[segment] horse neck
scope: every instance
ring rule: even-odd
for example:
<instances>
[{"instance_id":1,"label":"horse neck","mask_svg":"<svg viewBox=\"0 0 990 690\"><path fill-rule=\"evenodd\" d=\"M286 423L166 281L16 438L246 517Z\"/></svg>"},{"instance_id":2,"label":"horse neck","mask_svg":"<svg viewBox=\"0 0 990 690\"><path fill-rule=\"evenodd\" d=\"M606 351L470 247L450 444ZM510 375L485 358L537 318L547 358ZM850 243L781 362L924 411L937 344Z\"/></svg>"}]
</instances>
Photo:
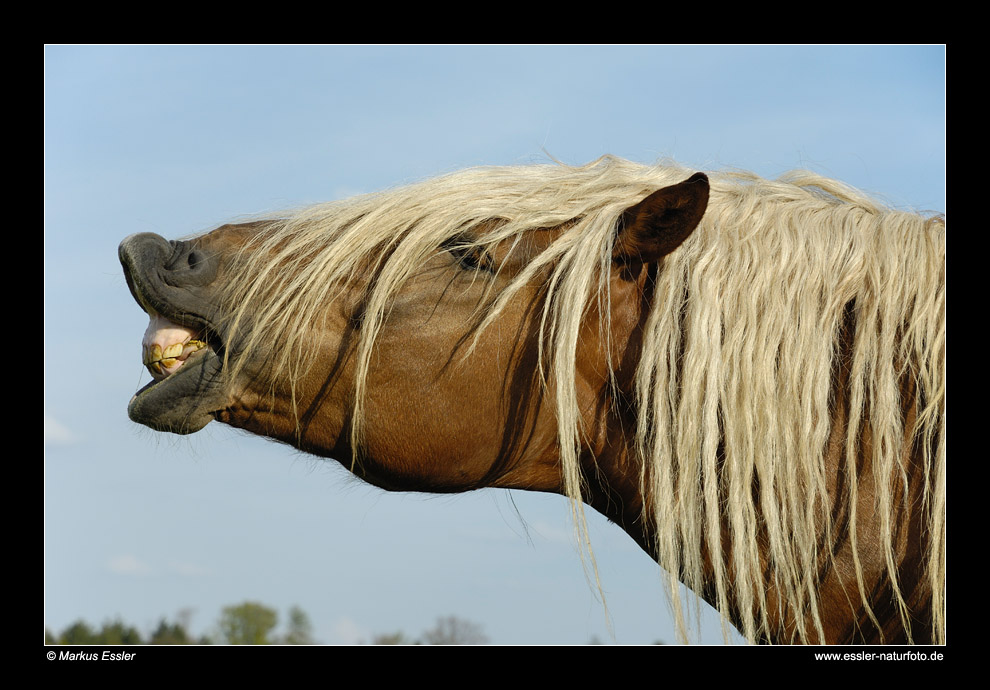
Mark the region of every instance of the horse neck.
<instances>
[{"instance_id":1,"label":"horse neck","mask_svg":"<svg viewBox=\"0 0 990 690\"><path fill-rule=\"evenodd\" d=\"M935 633L932 611L932 586L929 579L928 560L931 544L929 491L934 481L920 442L913 440L919 404L916 385L906 373L901 382L903 432L900 476L884 476L873 467L873 445L867 413L858 428L859 452L850 462L845 450L849 414L847 355L851 348L852 330L847 328L839 361L844 364L836 377L832 425L825 460L830 480L832 538L822 542L819 559L823 566L819 575L821 607L827 643L934 643ZM885 517L877 499L880 489L878 482L887 482L893 491L894 514ZM897 600L899 594L909 612L909 630L905 628ZM883 535L890 533L892 552L888 558ZM846 484L856 481L855 507Z\"/></svg>"},{"instance_id":2,"label":"horse neck","mask_svg":"<svg viewBox=\"0 0 990 690\"><path fill-rule=\"evenodd\" d=\"M893 517L891 566L884 547L885 519L877 507L877 478L874 473L868 419L861 422L859 453L850 463L845 456L849 414L848 360L853 334L850 321L842 339L834 383L831 431L824 459L831 497L829 534L820 529L818 548L817 596L820 628L811 612L806 612L801 626L776 588L765 537L758 540L765 581L759 584L767 593L766 627L758 640L773 643L806 642L824 644L933 642L932 595L926 560L929 547L926 490L932 484L919 447L910 441L918 405L913 385L906 377L902 385L904 428L903 478L894 478L896 511ZM643 470L630 429L636 429L636 414L630 394L612 397L616 389L602 388L593 442L582 457L587 485L584 501L624 529L648 553L659 561L652 507L643 492ZM732 537L728 515L723 515L719 540L701 539L702 543L722 543L730 592L728 619L741 630L744 616L731 595L735 576L731 560ZM703 553L704 583L695 593L717 608L711 553ZM896 595L897 590L909 612L910 632L905 628ZM848 491L854 468L857 491ZM804 628L807 638L798 641L797 630ZM762 522L757 503L756 522Z\"/></svg>"},{"instance_id":3,"label":"horse neck","mask_svg":"<svg viewBox=\"0 0 990 690\"><path fill-rule=\"evenodd\" d=\"M923 504L924 468L912 455L907 496L902 494L894 541L897 586L911 614L910 639L903 623L882 546L882 520L875 507L872 472L867 463L860 466L864 480L857 495L855 549L851 537L851 507L845 499L837 499L833 506L833 530L830 537L819 542L818 598L822 632L820 636L810 611L801 626L809 632L805 642L816 644L901 644L909 642L928 644L934 642L931 587L926 577L927 521ZM656 535L643 509L646 502L639 485L639 467L629 446L612 445L613 450L594 457L594 472L585 472L589 479L583 500L622 528L642 548L657 561ZM796 643L797 622L781 600L783 595L775 588L771 572L767 566L767 629L757 641L779 644ZM705 586L695 593L717 608L711 554L704 553ZM839 465L840 455L831 444L829 458L836 484L847 480ZM742 631L744 620L736 603L730 600L730 610L725 612L730 622ZM720 537L724 553L730 554L731 534L726 515ZM728 569L731 595L734 578L730 555ZM836 425L833 438L842 438L841 425ZM764 565L770 562L765 549L761 547ZM862 579L856 579L857 567Z\"/></svg>"}]
</instances>

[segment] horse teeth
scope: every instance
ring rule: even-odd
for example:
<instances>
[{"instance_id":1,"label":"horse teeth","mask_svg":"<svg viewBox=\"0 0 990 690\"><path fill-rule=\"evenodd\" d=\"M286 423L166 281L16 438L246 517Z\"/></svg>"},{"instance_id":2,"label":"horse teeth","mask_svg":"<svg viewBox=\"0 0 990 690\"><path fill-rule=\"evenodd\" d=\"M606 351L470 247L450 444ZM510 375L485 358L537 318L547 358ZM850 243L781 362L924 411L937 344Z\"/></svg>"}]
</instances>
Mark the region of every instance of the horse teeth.
<instances>
[{"instance_id":1,"label":"horse teeth","mask_svg":"<svg viewBox=\"0 0 990 690\"><path fill-rule=\"evenodd\" d=\"M206 343L203 341L192 339L185 343L180 356L184 358L190 354L206 347Z\"/></svg>"},{"instance_id":2,"label":"horse teeth","mask_svg":"<svg viewBox=\"0 0 990 690\"><path fill-rule=\"evenodd\" d=\"M150 365L162 359L162 349L159 344L154 344L145 349L145 354L142 362L146 365Z\"/></svg>"},{"instance_id":3,"label":"horse teeth","mask_svg":"<svg viewBox=\"0 0 990 690\"><path fill-rule=\"evenodd\" d=\"M191 354L206 347L205 341L201 340L201 334L185 326L181 326L154 312L149 310L150 321L143 338L143 362L156 379L164 378L175 372Z\"/></svg>"},{"instance_id":4,"label":"horse teeth","mask_svg":"<svg viewBox=\"0 0 990 690\"><path fill-rule=\"evenodd\" d=\"M159 379L165 378L176 371L191 354L207 347L205 341L193 339L183 342L176 342L162 348L157 342L144 347L143 362L154 378Z\"/></svg>"}]
</instances>

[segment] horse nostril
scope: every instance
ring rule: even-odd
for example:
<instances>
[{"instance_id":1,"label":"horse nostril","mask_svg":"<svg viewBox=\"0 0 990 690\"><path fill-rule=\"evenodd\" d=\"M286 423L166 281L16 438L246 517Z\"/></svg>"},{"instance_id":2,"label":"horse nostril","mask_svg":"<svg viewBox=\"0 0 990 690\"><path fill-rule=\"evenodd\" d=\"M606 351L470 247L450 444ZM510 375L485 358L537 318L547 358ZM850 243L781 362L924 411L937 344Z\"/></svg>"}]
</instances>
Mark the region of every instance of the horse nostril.
<instances>
[{"instance_id":1,"label":"horse nostril","mask_svg":"<svg viewBox=\"0 0 990 690\"><path fill-rule=\"evenodd\" d=\"M209 284L215 277L218 262L215 254L200 247L193 247L187 242L176 242L172 257L167 261L164 268L172 274L170 280L175 284L180 284L184 286Z\"/></svg>"}]
</instances>

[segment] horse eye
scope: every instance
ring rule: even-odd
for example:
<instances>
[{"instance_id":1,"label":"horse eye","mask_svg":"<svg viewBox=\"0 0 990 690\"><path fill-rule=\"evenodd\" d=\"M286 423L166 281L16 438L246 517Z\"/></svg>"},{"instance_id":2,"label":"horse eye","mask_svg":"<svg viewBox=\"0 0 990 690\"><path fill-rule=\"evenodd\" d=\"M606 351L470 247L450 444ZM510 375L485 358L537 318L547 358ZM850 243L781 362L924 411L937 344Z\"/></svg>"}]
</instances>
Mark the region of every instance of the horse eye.
<instances>
[{"instance_id":1,"label":"horse eye","mask_svg":"<svg viewBox=\"0 0 990 690\"><path fill-rule=\"evenodd\" d=\"M468 247L451 244L443 248L448 252L457 260L459 266L463 269L469 271L479 271L483 272L494 273L494 265L489 255L480 248Z\"/></svg>"}]
</instances>

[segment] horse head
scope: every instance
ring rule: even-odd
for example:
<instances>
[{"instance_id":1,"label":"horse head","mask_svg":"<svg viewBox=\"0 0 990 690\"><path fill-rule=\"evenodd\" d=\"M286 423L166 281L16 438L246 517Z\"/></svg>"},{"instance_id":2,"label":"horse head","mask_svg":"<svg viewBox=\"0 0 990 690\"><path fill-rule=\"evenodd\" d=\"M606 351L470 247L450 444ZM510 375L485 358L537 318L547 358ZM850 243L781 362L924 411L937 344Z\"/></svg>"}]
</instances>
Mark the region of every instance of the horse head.
<instances>
[{"instance_id":1,"label":"horse head","mask_svg":"<svg viewBox=\"0 0 990 690\"><path fill-rule=\"evenodd\" d=\"M293 444L306 451L342 461L372 483L393 490L459 491L487 486L561 491L557 428L541 365L540 331L550 299L547 283L560 259L553 245L568 229L554 226L515 237L499 237L499 222L486 221L464 229L428 250L403 276L403 285L382 304L375 303L375 269L349 278L304 330L305 372L286 385L270 365L279 350L292 347L276 338L258 344L250 310L238 315L225 300L232 272L249 270L244 252L271 252L256 245L275 223L259 222L224 226L192 240L170 241L149 233L126 238L118 250L132 294L152 319L144 343L144 359L154 379L134 396L128 408L131 419L160 431L194 433L213 420ZM632 331L641 326L650 270L687 238L700 221L708 199L708 179L700 172L686 181L657 190L627 210L616 232L608 279L611 332L590 326L582 330L576 357L585 428L605 428L599 417L609 392L608 359L626 363L614 372L632 395ZM353 434L362 334L374 327L374 356L362 373L362 435ZM310 275L305 266L285 267L281 290ZM398 260L394 254L369 259L382 264ZM367 323L369 309L381 311L372 326ZM489 310L502 297L496 317Z\"/></svg>"}]
</instances>

